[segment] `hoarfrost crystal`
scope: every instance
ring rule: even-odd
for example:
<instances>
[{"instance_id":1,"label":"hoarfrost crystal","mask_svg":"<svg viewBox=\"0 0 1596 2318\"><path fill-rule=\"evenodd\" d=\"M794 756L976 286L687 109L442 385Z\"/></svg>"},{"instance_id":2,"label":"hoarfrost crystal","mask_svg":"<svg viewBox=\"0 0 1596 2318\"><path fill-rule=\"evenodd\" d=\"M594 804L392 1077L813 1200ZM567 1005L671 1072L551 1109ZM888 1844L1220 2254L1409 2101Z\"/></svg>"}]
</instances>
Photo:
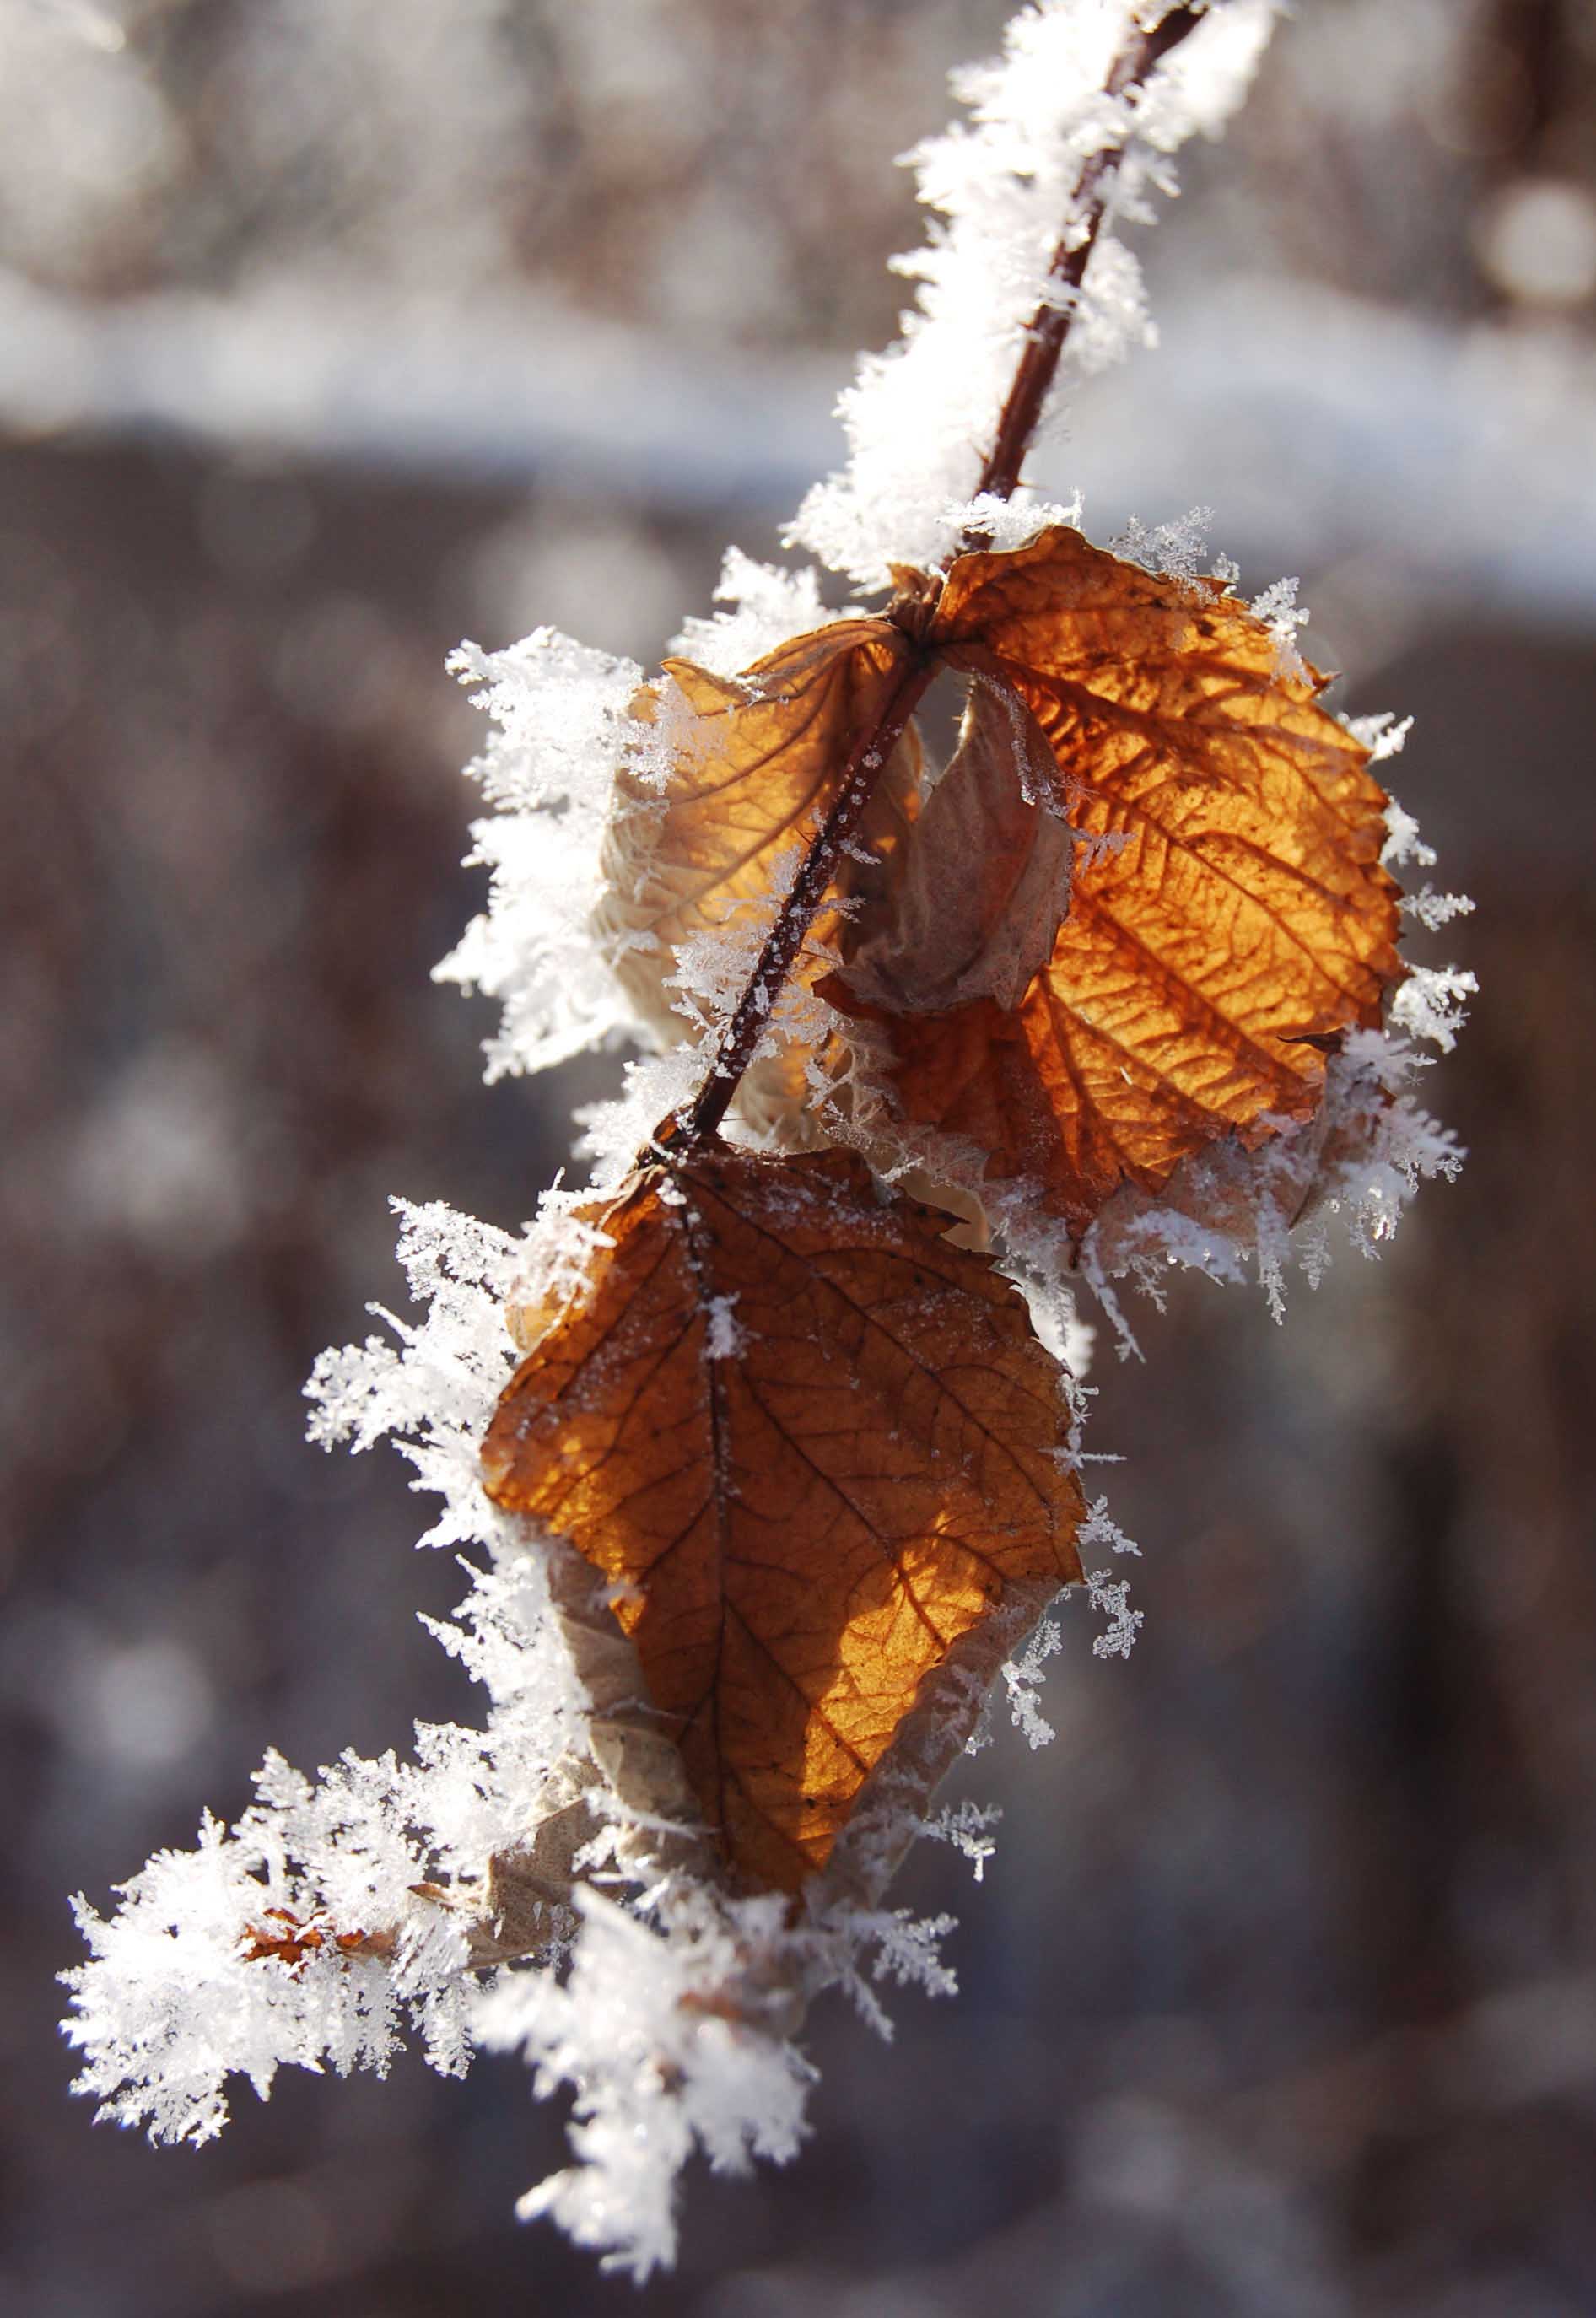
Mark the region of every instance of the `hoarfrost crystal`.
<instances>
[{"instance_id":1,"label":"hoarfrost crystal","mask_svg":"<svg viewBox=\"0 0 1596 2318\"><path fill-rule=\"evenodd\" d=\"M576 1290L602 1233L558 1187L518 1235L432 1206L399 1206L399 1257L421 1313L321 1359L310 1384L313 1438L361 1450L391 1437L443 1506L424 1542L469 1553L464 1603L431 1630L487 1694L481 1729L418 1725L413 1758L344 1756L312 1780L269 1755L252 1805L230 1829L207 1814L193 1852L162 1852L126 1885L109 1919L77 1903L90 1959L69 1974L83 2091L159 2140L207 2141L222 2126L229 2076L267 2096L279 2067L384 2070L407 2033L450 2075L479 2049L523 2054L540 2090L574 2089L573 2163L522 2202L639 2278L674 2255L677 2178L695 2150L724 2172L794 2153L811 2072L794 2042L809 2002L836 1986L884 2034L881 1983L953 1991L938 1947L949 1919L916 1919L879 1904L887 1876L917 1830L955 1846L980 1873L994 1846L990 1810L928 1808L946 1754L876 1802L845 1875L814 1879L801 1901L731 1896L694 1848L703 1833L658 1806L659 1742L593 1572L489 1501L478 1461L482 1435L515 1362L506 1315L542 1308ZM1106 94L1111 72L1163 13L1133 0L1043 0L1014 19L1001 58L955 77L970 119L910 156L934 221L929 246L899 265L919 289L898 349L869 359L844 401L850 463L804 502L793 535L829 568L874 588L907 562L933 570L967 529L1011 548L1080 508L972 496L1029 319L1054 294L1070 298L1066 381L1151 338L1137 264L1114 229L1146 222L1187 138L1217 134L1243 94L1277 11L1273 0L1215 0L1142 87ZM885 1152L883 1192L932 1158L997 1238L1044 1340L1081 1370L1090 1343L1071 1292L1084 1276L1129 1344L1112 1281L1128 1276L1154 1291L1171 1260L1229 1279L1251 1264L1278 1308L1288 1249L1316 1276L1332 1215L1372 1253L1420 1178L1453 1171L1460 1155L1410 1099L1418 1039L1448 1047L1471 977L1450 968L1413 970L1396 994L1389 1033L1355 1032L1330 1063L1322 1113L1255 1154L1205 1152L1161 1199L1117 1199L1091 1228L1079 1260L1019 1190L987 1198L973 1146L898 1153L861 1047L847 1083L813 1081L837 1133ZM643 670L544 628L504 652L462 646L451 663L495 725L474 767L490 810L473 830L490 897L440 974L501 1002L487 1075L534 1071L642 1029L592 930L616 765L627 764L633 813L658 812L672 768L668 686L634 716ZM767 567L732 550L712 617L688 622L678 648L724 678L830 618L815 571ZM700 1082L703 1056L686 1042L628 1065L625 1093L585 1119L601 1182L614 1182ZM672 993L686 1023L723 1024L756 961L758 912L684 946ZM1126 1651L1140 1619L1106 1557L1134 1551L1098 1501L1080 1531L1101 1656ZM1062 1630L1004 1628L1000 1692L1032 1746L1050 1738L1037 1690ZM1197 575L1206 510L1125 540L1123 551L1179 579ZM978 1687L960 1668L926 1712L937 1740L977 1747L987 1729ZM772 990L763 1036L815 1045L837 1020L811 992ZM1079 295L1049 289L1055 251L1080 247L1095 222L1086 185L1106 156L1107 202ZM709 1357L736 1361L747 1334L731 1294L708 1311ZM1301 615L1285 582L1257 602L1288 661ZM1410 817L1392 806L1388 858L1430 863ZM1466 904L1424 888L1412 915L1433 929ZM1356 729L1378 757L1394 753L1406 730L1377 718ZM1059 1457L1083 1461L1074 1429Z\"/></svg>"}]
</instances>

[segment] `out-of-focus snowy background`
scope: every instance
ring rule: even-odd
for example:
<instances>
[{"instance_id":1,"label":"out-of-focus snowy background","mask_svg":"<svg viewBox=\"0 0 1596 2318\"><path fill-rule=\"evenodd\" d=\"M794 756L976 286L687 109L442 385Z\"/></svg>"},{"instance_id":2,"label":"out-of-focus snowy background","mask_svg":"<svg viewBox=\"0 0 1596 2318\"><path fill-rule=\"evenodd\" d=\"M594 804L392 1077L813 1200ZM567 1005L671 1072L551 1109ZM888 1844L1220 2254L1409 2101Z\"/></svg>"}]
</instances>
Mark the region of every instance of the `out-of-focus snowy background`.
<instances>
[{"instance_id":1,"label":"out-of-focus snowy background","mask_svg":"<svg viewBox=\"0 0 1596 2318\"><path fill-rule=\"evenodd\" d=\"M1314 658L1346 670L1345 705L1417 713L1394 784L1480 911L1438 942L1483 980L1473 1028L1431 1094L1475 1151L1458 1187L1429 1191L1382 1267L1344 1264L1276 1331L1260 1303L1188 1282L1142 1329L1146 1368L1100 1364L1094 1446L1125 1451L1114 1510L1143 1544L1144 1636L1127 1667L1092 1660L1083 1622L1050 1684L1053 1748L995 1747L966 1782L1007 1807L1002 1846L978 1892L946 1853L917 1862L903 1900L960 1911L958 2002L904 2001L890 2050L836 2010L811 2027L825 2077L805 2157L747 2186L695 2183L680 2275L633 2295L509 2207L559 2157L560 2123L507 2062L451 2086L407 2063L387 2085L286 2080L206 2152L155 2154L67 2101L51 1972L77 1954L65 1904L192 1836L201 1802L236 1813L268 1742L304 1763L407 1742L411 1718L470 1713L466 1685L414 1621L457 1597L392 1457L327 1460L301 1443L303 1374L396 1295L390 1192L520 1221L614 1060L485 1091L476 1052L493 1011L427 981L480 895L458 863L472 799L454 770L480 737L441 662L462 633L497 646L543 620L646 660L707 597L727 539L766 557L805 486L840 454L829 402L904 296L883 261L920 238L897 153L944 121L946 69L997 44L996 0L0 0L0 869L5 980L0 1020L6 1939L0 2017L9 2149L0 2302L33 2318L395 2318L532 2308L721 2318L1579 2318L1596 2305L1596 1238L1589 1155L1596 1144L1596 22L1585 0L1314 0L1284 31L1229 145L1191 159L1176 213L1143 243L1163 346L1089 389L1037 481L1083 490L1093 536L1204 505L1250 587L1300 573Z\"/></svg>"}]
</instances>

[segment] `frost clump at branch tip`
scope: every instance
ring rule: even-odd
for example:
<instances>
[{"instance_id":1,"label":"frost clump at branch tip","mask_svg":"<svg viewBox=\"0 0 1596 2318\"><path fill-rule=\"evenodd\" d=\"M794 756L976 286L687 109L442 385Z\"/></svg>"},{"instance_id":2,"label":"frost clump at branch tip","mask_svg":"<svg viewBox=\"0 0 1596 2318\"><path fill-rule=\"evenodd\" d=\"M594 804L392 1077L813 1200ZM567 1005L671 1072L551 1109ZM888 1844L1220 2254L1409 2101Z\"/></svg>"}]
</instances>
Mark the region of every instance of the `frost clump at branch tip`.
<instances>
[{"instance_id":1,"label":"frost clump at branch tip","mask_svg":"<svg viewBox=\"0 0 1596 2318\"><path fill-rule=\"evenodd\" d=\"M78 1903L92 1960L67 1977L78 2011L67 2032L87 2057L79 2087L102 2098L103 2114L147 2125L156 2139L210 2139L225 2122L224 2079L240 2073L265 2098L278 2065L387 2068L408 2017L436 2064L458 2074L469 2047L465 1945L453 1918L414 1888L431 1878L472 1878L496 1849L516 1839L578 1743L583 1699L550 1622L542 1566L510 1547L477 1478L477 1441L509 1368L502 1298L521 1267L522 1248L509 1236L435 1206L401 1208L400 1253L414 1293L432 1307L422 1323L391 1322L399 1343L377 1337L323 1356L311 1384L314 1438L361 1449L392 1433L445 1507L426 1542L504 1549L487 1569L474 1568L458 1625L433 1629L490 1695L485 1730L420 1725L415 1763L345 1756L314 1783L273 1754L256 1778L257 1800L229 1832L207 1814L195 1852L159 1854L122 1891L122 1905L108 1922ZM250 1933L282 1936L296 1927L319 1937L296 1962L251 1958ZM381 1934L391 1957L338 1953L333 1933Z\"/></svg>"},{"instance_id":2,"label":"frost clump at branch tip","mask_svg":"<svg viewBox=\"0 0 1596 2318\"><path fill-rule=\"evenodd\" d=\"M702 1918L674 1939L589 1887L578 1894L580 1929L565 1981L544 1972L506 1973L478 1999L475 2027L484 2049L519 2053L548 2089L569 2082L577 2096L570 2145L578 2161L525 2194L516 2209L521 2219L551 2216L571 2238L640 2279L675 2254L675 2191L681 2170L697 2148L718 2173L746 2174L757 2158L783 2163L796 2154L812 2071L788 2041L749 2031L705 2009L699 1999L737 1979L747 1946L779 1935L779 1902L756 1901Z\"/></svg>"},{"instance_id":3,"label":"frost clump at branch tip","mask_svg":"<svg viewBox=\"0 0 1596 2318\"><path fill-rule=\"evenodd\" d=\"M481 1490L477 1446L514 1357L505 1325L506 1300L560 1295L595 1240L558 1190L523 1239L434 1206L400 1208L400 1258L425 1316L322 1358L310 1386L315 1438L360 1450L390 1434L444 1506L426 1541L482 1552L455 1622L424 1622L489 1695L484 1728L417 1725L415 1759L343 1757L311 1781L273 1754L256 1777L257 1799L230 1830L207 1814L194 1851L161 1853L125 1886L109 1919L76 1903L90 1960L66 1976L76 2008L67 2033L85 2058L77 2089L98 2098L102 2114L165 2141L208 2141L227 2121L226 2080L243 2077L265 2098L280 2066L384 2072L408 2033L444 2073L462 2074L476 2049L521 2051L545 2089L568 2080L578 2091L574 2168L529 2193L522 2210L545 2213L640 2278L674 2256L676 2178L695 2148L722 2171L794 2153L811 2072L790 2039L805 1997L837 1983L878 2017L869 1979L919 1980L934 1993L953 1985L936 1952L939 1928L891 1910L838 1904L788 1938L780 1898L734 1901L683 1876L658 1875L629 1908L603 1896L605 1882L636 1882L620 1851L633 1815L595 1770L592 1704L551 1597L548 1568ZM480 1979L506 1900L485 1876L491 1862L542 1864L539 1832L580 1809L584 1836L560 1887L530 1872L521 1880L524 1950L542 1957ZM738 1327L729 1309L716 1316L725 1345Z\"/></svg>"},{"instance_id":4,"label":"frost clump at branch tip","mask_svg":"<svg viewBox=\"0 0 1596 2318\"><path fill-rule=\"evenodd\" d=\"M1104 94L1110 67L1148 13L1132 0L1046 0L1013 19L1000 59L955 75L952 85L972 117L911 151L921 202L937 215L929 245L893 264L919 285L917 306L903 317L901 339L889 353L867 356L839 405L850 451L847 467L810 493L793 525L790 540L865 587L885 585L893 561L934 568L955 544L1027 325L1048 295L1050 268L1061 238L1078 242L1089 221L1076 190L1084 166L1098 154L1118 154L1108 213L1075 299L1060 384L1107 368L1153 338L1138 262L1112 228L1152 221L1153 195L1177 190L1170 156L1193 135L1216 136L1243 98L1278 12L1274 0L1224 0L1176 47L1141 92L1116 98ZM1063 420L1056 404L1048 425L1056 434Z\"/></svg>"}]
</instances>

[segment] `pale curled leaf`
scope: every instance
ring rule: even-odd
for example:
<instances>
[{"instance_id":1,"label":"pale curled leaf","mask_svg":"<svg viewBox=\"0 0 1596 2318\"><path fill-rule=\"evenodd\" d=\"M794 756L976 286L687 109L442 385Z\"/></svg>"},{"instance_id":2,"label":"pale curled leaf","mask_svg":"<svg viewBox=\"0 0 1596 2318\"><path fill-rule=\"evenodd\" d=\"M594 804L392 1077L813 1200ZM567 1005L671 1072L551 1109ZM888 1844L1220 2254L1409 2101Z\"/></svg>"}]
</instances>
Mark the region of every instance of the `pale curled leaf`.
<instances>
[{"instance_id":1,"label":"pale curled leaf","mask_svg":"<svg viewBox=\"0 0 1596 2318\"><path fill-rule=\"evenodd\" d=\"M1069 903L1072 836L1062 812L1050 800L1057 777L1045 734L1018 696L1007 687L978 679L966 700L957 749L910 831L877 904L867 911L862 938L846 945L850 985L874 1003L908 1011L938 1011L986 995L1012 1009L1050 956Z\"/></svg>"},{"instance_id":2,"label":"pale curled leaf","mask_svg":"<svg viewBox=\"0 0 1596 2318\"><path fill-rule=\"evenodd\" d=\"M1317 704L1318 680L1281 672L1269 627L1213 582L1179 583L1116 559L1058 526L1019 551L964 556L952 567L930 636L934 644L1013 688L1047 735L1077 828L1088 840L1051 957L1013 1011L986 997L931 1014L861 1005L891 1030L890 1091L905 1119L967 1137L985 1152L988 1178L1034 1178L1047 1207L1080 1233L1123 1181L1156 1190L1186 1155L1226 1133L1254 1142L1315 1110L1324 1077L1323 1043L1349 1026L1377 1024L1383 991L1396 975L1396 889L1379 864L1385 795L1367 773L1367 750ZM861 949L873 939L877 917L867 908L859 928Z\"/></svg>"},{"instance_id":3,"label":"pale curled leaf","mask_svg":"<svg viewBox=\"0 0 1596 2318\"><path fill-rule=\"evenodd\" d=\"M779 1161L720 1145L641 1174L597 1216L612 1244L594 1257L584 1293L527 1323L542 1332L506 1390L482 1450L489 1494L574 1544L617 1588L614 1614L634 1644L652 1702L680 1746L692 1788L736 1867L756 1882L791 1890L820 1866L922 1685L964 1635L1005 1607L1012 1586L1078 1580L1079 1484L1062 1459L1062 1371L1033 1337L1022 1299L983 1260L947 1244L943 1217L904 1199L883 1205L860 1159L839 1152ZM735 1332L714 1325L727 1298L735 1298Z\"/></svg>"}]
</instances>

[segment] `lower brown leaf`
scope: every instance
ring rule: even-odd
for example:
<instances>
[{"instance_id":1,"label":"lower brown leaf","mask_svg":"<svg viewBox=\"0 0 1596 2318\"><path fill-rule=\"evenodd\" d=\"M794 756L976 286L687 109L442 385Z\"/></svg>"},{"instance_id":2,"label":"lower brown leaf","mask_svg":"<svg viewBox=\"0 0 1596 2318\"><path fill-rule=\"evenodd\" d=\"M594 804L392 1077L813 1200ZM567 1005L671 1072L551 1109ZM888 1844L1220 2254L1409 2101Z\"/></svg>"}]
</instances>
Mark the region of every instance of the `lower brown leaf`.
<instances>
[{"instance_id":1,"label":"lower brown leaf","mask_svg":"<svg viewBox=\"0 0 1596 2318\"><path fill-rule=\"evenodd\" d=\"M792 1891L820 1867L928 1674L1020 1583L1078 1581L1081 1489L1062 1451L1061 1370L1033 1335L1023 1300L984 1259L947 1243L945 1217L902 1198L883 1204L861 1160L842 1151L778 1160L718 1145L639 1174L617 1198L585 1211L608 1235L576 1300L520 1318L518 1334L536 1339L503 1395L482 1450L488 1489L497 1503L569 1540L615 1587L614 1613L633 1641L654 1703L678 1740L693 1791L737 1869L752 1882Z\"/></svg>"}]
</instances>

